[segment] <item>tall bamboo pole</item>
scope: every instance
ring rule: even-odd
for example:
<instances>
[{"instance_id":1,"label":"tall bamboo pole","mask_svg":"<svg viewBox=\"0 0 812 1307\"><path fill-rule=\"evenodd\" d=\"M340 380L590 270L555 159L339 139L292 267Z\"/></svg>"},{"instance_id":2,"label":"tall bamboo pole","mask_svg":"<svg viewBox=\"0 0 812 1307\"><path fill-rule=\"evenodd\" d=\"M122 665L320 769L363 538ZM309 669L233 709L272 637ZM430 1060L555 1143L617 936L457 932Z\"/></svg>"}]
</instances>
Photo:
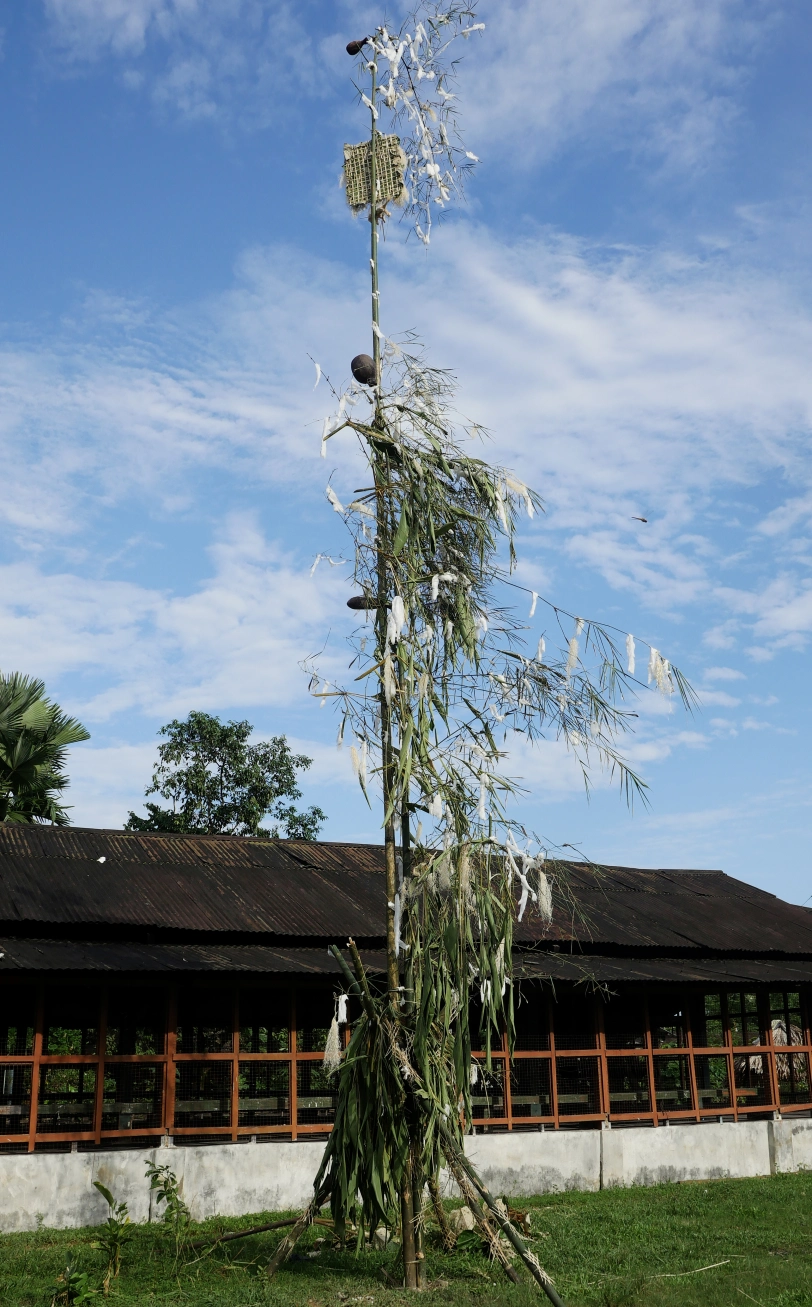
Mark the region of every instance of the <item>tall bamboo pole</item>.
<instances>
[{"instance_id":1,"label":"tall bamboo pole","mask_svg":"<svg viewBox=\"0 0 812 1307\"><path fill-rule=\"evenodd\" d=\"M398 889L395 816L392 806L394 768L391 713L383 680L379 698L380 704L383 802L385 815L384 834L387 904L387 971L389 995L394 1017L399 1017L399 971L395 932L395 901ZM382 430L381 395L381 358L379 326L378 231L379 212L377 179L376 118L377 69L374 49L370 62L371 82L370 107L371 128L370 145L371 307L373 358L375 369L375 417L373 425ZM390 600L390 588L387 567L391 530L387 492L390 472L387 454L377 451L372 455L377 505L377 608L376 612L378 656L382 661L387 653L387 616ZM401 1195L401 1229L405 1287L417 1290L420 1280L415 1233L411 1148Z\"/></svg>"}]
</instances>

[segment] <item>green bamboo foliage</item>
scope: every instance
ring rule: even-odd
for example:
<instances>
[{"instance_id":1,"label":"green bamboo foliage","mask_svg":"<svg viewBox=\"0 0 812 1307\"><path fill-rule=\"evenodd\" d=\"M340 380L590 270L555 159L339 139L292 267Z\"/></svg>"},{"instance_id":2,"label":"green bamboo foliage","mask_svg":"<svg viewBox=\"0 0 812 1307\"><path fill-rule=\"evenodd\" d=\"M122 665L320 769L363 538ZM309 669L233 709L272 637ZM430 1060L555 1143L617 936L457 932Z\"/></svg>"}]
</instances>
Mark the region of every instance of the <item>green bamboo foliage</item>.
<instances>
[{"instance_id":1,"label":"green bamboo foliage","mask_svg":"<svg viewBox=\"0 0 812 1307\"><path fill-rule=\"evenodd\" d=\"M345 416L362 403L359 387L343 398L344 415L334 428L354 431L370 471L370 486L342 512L354 544L354 580L372 607L352 638L355 679L350 687L323 685L313 667L312 691L334 698L341 712L340 738L353 738L359 781L368 799L372 785L383 795L383 824L399 828L398 880L393 909L400 984L397 1001L370 993L340 1071L338 1113L317 1184L331 1183L333 1215L339 1223L351 1219L360 1231L380 1222L393 1224L408 1167L435 1179L440 1165L440 1123L458 1135L471 1125L471 1006L481 1012L478 1034L490 1060L491 1041L513 1033L512 934L517 908L548 918L551 872L559 895L567 893L562 867L521 848L506 805L519 786L504 770L506 733L563 740L580 762L586 782L595 764L612 771L631 798L644 784L619 752L618 741L634 720L632 700L638 689L609 630L574 618L560 651L525 651L526 622L501 600L511 582L519 517L542 509L538 496L511 473L467 452L481 431L455 425L451 377L424 365L420 354L391 347L384 385L370 396L370 414ZM665 666L661 689L690 697L676 669ZM415 1074L405 1074L395 1049Z\"/></svg>"},{"instance_id":2,"label":"green bamboo foliage","mask_svg":"<svg viewBox=\"0 0 812 1307\"><path fill-rule=\"evenodd\" d=\"M368 481L346 508L330 485L326 497L345 522L353 545L353 577L365 615L351 638L353 681L343 686L326 682L310 660L311 692L334 701L340 713L339 743L347 743L366 801L381 801L386 861L387 915L387 980L385 992L371 983L350 940L351 967L338 949L333 950L361 1010L340 1068L336 1119L301 1229L328 1196L338 1231L401 1223L406 1286L419 1287L420 1206L426 1182L434 1195L442 1158L446 1160L482 1220L478 1192L498 1226L502 1218L461 1153L462 1135L472 1124L472 1086L483 1070L472 1062L471 1012L478 1011L477 1039L489 1071L491 1046L506 1033L512 1052L514 996L511 969L514 922L535 913L541 924L550 923L554 896L567 899L566 870L511 819L509 804L520 785L506 770L509 738L559 740L577 758L587 787L595 766L612 773L631 802L646 786L621 754L620 742L635 720L634 642L594 623L547 605L560 637L527 649L522 590L514 581L519 520L542 510L541 500L517 475L480 457L485 432L455 414L453 377L428 365L415 339L389 341L379 327L378 227L388 214L376 204L371 219L373 383L334 393L338 411L324 422L321 454L338 431L355 435ZM383 27L347 48L360 55L371 94L357 87L371 115L370 194L376 195L375 141L384 109L411 134L403 142L410 213L418 236L427 242L432 207L444 207L474 159L461 142L450 90L457 64L447 53L452 41L482 30L471 4L430 2L409 17L396 36ZM679 673L651 649L649 679L690 706L691 692ZM555 1306L561 1301L516 1232L501 1226ZM273 1265L294 1246L293 1234Z\"/></svg>"}]
</instances>

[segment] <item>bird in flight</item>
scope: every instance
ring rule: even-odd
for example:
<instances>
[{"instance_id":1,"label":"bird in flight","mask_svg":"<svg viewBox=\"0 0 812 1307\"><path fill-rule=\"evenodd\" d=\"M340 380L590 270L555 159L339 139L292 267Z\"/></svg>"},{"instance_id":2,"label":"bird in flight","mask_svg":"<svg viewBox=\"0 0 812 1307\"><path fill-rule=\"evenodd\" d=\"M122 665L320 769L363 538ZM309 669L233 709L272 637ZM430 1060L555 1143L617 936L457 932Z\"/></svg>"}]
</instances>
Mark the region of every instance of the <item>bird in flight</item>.
<instances>
[{"instance_id":1,"label":"bird in flight","mask_svg":"<svg viewBox=\"0 0 812 1307\"><path fill-rule=\"evenodd\" d=\"M647 518L638 516L633 516L631 520L636 520L647 524L648 520Z\"/></svg>"}]
</instances>

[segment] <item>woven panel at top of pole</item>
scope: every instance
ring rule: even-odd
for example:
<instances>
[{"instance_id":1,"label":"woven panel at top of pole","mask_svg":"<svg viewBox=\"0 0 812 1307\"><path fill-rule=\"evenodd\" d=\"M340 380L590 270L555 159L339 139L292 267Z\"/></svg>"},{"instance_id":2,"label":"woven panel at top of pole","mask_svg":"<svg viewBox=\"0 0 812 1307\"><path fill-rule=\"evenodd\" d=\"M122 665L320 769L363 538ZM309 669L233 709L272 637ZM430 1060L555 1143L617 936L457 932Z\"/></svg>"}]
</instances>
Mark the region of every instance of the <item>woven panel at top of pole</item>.
<instances>
[{"instance_id":1,"label":"woven panel at top of pole","mask_svg":"<svg viewBox=\"0 0 812 1307\"><path fill-rule=\"evenodd\" d=\"M391 201L402 204L407 196L404 178L406 160L397 135L376 134L376 179L379 204ZM344 179L347 201L351 208L358 211L371 203L370 169L371 147L370 140L356 145L344 144Z\"/></svg>"}]
</instances>

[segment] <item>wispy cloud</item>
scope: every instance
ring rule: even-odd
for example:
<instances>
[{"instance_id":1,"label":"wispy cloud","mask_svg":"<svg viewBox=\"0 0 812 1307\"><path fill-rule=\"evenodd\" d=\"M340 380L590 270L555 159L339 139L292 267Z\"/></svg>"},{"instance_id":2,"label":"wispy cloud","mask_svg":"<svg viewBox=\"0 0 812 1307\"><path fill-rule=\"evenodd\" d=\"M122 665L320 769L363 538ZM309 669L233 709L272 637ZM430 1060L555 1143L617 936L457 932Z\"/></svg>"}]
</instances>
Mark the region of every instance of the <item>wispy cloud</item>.
<instances>
[{"instance_id":1,"label":"wispy cloud","mask_svg":"<svg viewBox=\"0 0 812 1307\"><path fill-rule=\"evenodd\" d=\"M312 576L277 544L269 543L250 520L236 518L224 523L221 537L210 550L211 573L185 594L73 573L48 573L31 560L1 567L0 631L4 669L23 668L51 680L72 677L72 709L89 723L104 721L135 708L151 717L186 712L192 707L215 711L220 705L285 706L304 698L305 682L298 663L322 644L332 619L345 610L343 592L326 570Z\"/></svg>"},{"instance_id":2,"label":"wispy cloud","mask_svg":"<svg viewBox=\"0 0 812 1307\"><path fill-rule=\"evenodd\" d=\"M577 0L564 6L513 1L492 8L484 56L476 60L468 118L474 136L491 144L494 152L507 147L512 167L548 159L574 138L594 148L620 150L690 168L706 163L738 115L738 96L747 61L765 34L766 7L743 0L684 0L677 7L665 0Z\"/></svg>"},{"instance_id":3,"label":"wispy cloud","mask_svg":"<svg viewBox=\"0 0 812 1307\"><path fill-rule=\"evenodd\" d=\"M769 10L757 0L685 0L677 7L664 0L577 0L565 6L528 0L481 4L486 39L471 44L461 89L471 139L497 162L507 154L512 168L552 157L566 142L590 140L593 149L607 145L691 169L708 161L738 115L738 99L748 63L766 34ZM147 92L155 104L187 120L211 120L253 126L291 119L293 107L309 100L347 102L346 35L370 24L367 6L346 4L327 18L319 5L278 0L45 0L53 49L74 68L106 59L123 70L125 85Z\"/></svg>"}]
</instances>

